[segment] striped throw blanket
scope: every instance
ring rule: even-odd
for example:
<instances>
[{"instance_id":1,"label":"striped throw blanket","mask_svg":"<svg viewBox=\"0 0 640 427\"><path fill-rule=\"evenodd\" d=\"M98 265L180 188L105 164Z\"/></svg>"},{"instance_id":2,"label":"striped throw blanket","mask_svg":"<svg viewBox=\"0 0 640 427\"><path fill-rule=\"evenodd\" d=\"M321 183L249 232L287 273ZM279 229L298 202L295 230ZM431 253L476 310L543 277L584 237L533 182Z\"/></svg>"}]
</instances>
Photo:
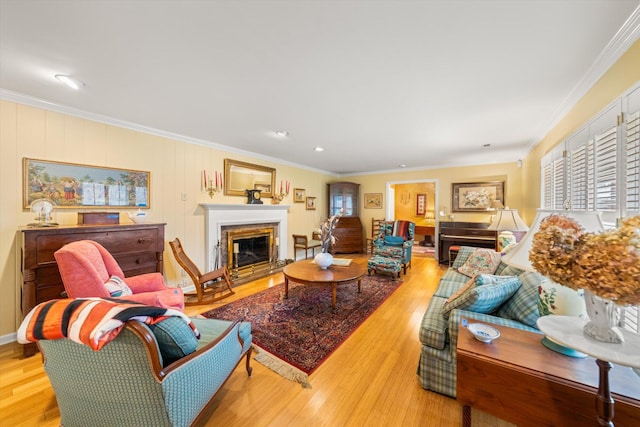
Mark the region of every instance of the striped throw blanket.
<instances>
[{"instance_id":1,"label":"striped throw blanket","mask_svg":"<svg viewBox=\"0 0 640 427\"><path fill-rule=\"evenodd\" d=\"M171 316L181 317L190 326L198 339L200 334L191 320L183 313L177 310L143 305L116 299L90 298L80 299L63 299L44 302L33 308L27 315L20 326L17 333L17 339L19 343L24 344L42 339L49 340L67 338L75 342L87 345L96 351L115 338L122 329L126 321L135 320L149 324L157 323Z\"/></svg>"},{"instance_id":2,"label":"striped throw blanket","mask_svg":"<svg viewBox=\"0 0 640 427\"><path fill-rule=\"evenodd\" d=\"M405 241L411 238L409 231L409 226L411 222L410 221L400 220L396 220L394 224L393 231L393 236L398 236L402 237L406 240Z\"/></svg>"}]
</instances>

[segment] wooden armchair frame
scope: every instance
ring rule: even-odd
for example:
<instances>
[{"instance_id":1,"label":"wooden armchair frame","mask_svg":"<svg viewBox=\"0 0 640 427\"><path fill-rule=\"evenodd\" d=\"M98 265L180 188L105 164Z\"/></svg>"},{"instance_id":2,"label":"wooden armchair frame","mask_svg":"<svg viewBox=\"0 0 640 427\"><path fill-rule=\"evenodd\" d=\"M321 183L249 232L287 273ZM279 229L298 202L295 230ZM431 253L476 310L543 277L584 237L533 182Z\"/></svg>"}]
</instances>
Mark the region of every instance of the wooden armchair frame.
<instances>
[{"instance_id":1,"label":"wooden armchair frame","mask_svg":"<svg viewBox=\"0 0 640 427\"><path fill-rule=\"evenodd\" d=\"M196 265L185 253L178 237L169 243L175 258L178 263L187 273L192 280L195 286L196 292L184 293L185 299L185 305L195 305L213 302L223 299L235 293L231 287L231 280L226 266L217 269L207 273L202 274ZM221 291L221 295L215 295Z\"/></svg>"},{"instance_id":2,"label":"wooden armchair frame","mask_svg":"<svg viewBox=\"0 0 640 427\"><path fill-rule=\"evenodd\" d=\"M297 249L305 249L305 259L308 259L308 250L311 249L312 251L312 256L315 256L315 249L321 247L321 242L314 240L309 240L306 235L293 234L293 239L294 261L298 260L297 259Z\"/></svg>"}]
</instances>

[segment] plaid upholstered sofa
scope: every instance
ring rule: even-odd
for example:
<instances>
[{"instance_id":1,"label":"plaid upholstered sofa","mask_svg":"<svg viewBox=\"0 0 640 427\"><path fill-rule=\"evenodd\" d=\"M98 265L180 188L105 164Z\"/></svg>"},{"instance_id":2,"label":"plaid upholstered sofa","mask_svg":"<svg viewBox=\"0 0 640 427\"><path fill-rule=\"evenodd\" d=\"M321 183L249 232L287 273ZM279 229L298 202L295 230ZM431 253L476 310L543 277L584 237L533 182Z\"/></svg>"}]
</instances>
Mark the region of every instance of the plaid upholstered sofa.
<instances>
[{"instance_id":1,"label":"plaid upholstered sofa","mask_svg":"<svg viewBox=\"0 0 640 427\"><path fill-rule=\"evenodd\" d=\"M457 308L446 307L445 303L470 281L470 277L457 271L464 265L476 248L462 246L454 263L443 275L424 315L419 333L421 344L421 351L418 369L418 376L422 388L456 398L456 372L457 358L456 351L459 325L464 317L471 323L475 321L492 323L535 332L540 332L536 327L536 321L539 317L538 306L538 285L544 277L534 272L524 272L500 262L493 275L483 275L486 281L500 281L509 282L510 286L509 294L500 294L490 293L488 297L457 305ZM487 289L479 281L475 288ZM470 292L466 291L461 295L463 300Z\"/></svg>"}]
</instances>

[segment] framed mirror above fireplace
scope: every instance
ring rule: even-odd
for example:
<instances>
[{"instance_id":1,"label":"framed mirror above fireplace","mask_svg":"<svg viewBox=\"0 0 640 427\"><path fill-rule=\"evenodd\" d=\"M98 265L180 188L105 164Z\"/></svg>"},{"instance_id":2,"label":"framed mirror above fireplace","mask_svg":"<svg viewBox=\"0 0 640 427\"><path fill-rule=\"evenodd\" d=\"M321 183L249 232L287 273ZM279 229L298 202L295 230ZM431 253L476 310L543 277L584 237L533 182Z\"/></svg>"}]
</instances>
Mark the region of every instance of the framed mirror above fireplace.
<instances>
[{"instance_id":1,"label":"framed mirror above fireplace","mask_svg":"<svg viewBox=\"0 0 640 427\"><path fill-rule=\"evenodd\" d=\"M275 186L275 168L272 168L234 160L225 158L224 163L225 177L224 194L234 196L246 196L246 190L261 190L261 197L272 197Z\"/></svg>"}]
</instances>

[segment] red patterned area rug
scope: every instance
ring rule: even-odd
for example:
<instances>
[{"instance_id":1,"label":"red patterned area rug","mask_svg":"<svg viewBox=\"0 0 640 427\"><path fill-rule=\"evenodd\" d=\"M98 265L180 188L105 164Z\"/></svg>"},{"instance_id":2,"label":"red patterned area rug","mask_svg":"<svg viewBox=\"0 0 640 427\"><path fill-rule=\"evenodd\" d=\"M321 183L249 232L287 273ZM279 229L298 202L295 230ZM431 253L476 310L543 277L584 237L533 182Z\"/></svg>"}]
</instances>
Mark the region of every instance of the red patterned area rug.
<instances>
[{"instance_id":1,"label":"red patterned area rug","mask_svg":"<svg viewBox=\"0 0 640 427\"><path fill-rule=\"evenodd\" d=\"M242 318L252 324L253 343L257 346L256 360L289 379L300 382L304 387L310 387L308 376L343 342L403 283L386 275L366 276L362 278L361 293L357 293L357 283L339 285L337 289L337 301L335 310L331 306L331 288L327 286L310 286L289 282L289 299L283 299L284 284L280 284L255 294L204 313L203 317L230 320Z\"/></svg>"}]
</instances>

